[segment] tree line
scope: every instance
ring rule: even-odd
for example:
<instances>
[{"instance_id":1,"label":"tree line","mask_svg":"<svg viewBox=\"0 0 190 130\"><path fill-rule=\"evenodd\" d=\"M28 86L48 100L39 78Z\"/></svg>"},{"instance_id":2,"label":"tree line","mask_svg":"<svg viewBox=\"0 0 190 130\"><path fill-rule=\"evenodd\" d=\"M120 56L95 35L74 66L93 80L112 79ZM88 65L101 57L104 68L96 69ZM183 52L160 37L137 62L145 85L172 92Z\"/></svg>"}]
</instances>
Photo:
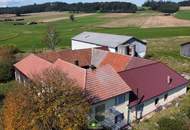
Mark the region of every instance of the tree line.
<instances>
[{"instance_id":1,"label":"tree line","mask_svg":"<svg viewBox=\"0 0 190 130\"><path fill-rule=\"evenodd\" d=\"M0 14L8 13L11 14L20 14L33 13L51 11L62 11L81 12L92 13L95 12L110 12L121 13L119 12L126 13L135 13L137 10L137 6L134 4L127 2L103 2L85 3L74 3L70 4L62 2L51 2L53 3L36 4L24 6L18 7L10 7L0 8Z\"/></svg>"},{"instance_id":2,"label":"tree line","mask_svg":"<svg viewBox=\"0 0 190 130\"><path fill-rule=\"evenodd\" d=\"M165 13L174 13L178 11L179 9L179 4L174 2L168 1L159 1L150 0L146 1L143 5L143 7L148 7L153 10L159 11Z\"/></svg>"},{"instance_id":3,"label":"tree line","mask_svg":"<svg viewBox=\"0 0 190 130\"><path fill-rule=\"evenodd\" d=\"M182 6L190 6L190 0L187 0L179 2L179 5Z\"/></svg>"}]
</instances>

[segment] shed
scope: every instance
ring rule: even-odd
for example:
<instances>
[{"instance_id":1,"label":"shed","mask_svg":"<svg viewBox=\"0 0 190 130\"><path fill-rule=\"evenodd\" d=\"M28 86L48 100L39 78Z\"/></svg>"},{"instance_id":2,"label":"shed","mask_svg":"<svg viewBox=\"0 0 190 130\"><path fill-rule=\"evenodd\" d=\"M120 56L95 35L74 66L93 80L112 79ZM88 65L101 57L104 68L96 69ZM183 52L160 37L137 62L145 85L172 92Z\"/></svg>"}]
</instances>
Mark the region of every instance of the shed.
<instances>
[{"instance_id":1,"label":"shed","mask_svg":"<svg viewBox=\"0 0 190 130\"><path fill-rule=\"evenodd\" d=\"M181 44L180 50L180 54L183 56L188 57L190 57L190 42L185 43Z\"/></svg>"},{"instance_id":2,"label":"shed","mask_svg":"<svg viewBox=\"0 0 190 130\"><path fill-rule=\"evenodd\" d=\"M136 38L132 36L120 35L109 34L103 33L88 32L85 32L81 33L72 38L72 50L83 49L89 48L104 47L108 47L111 52L117 53L121 54L134 56L143 57L146 55L146 42L143 41Z\"/></svg>"}]
</instances>

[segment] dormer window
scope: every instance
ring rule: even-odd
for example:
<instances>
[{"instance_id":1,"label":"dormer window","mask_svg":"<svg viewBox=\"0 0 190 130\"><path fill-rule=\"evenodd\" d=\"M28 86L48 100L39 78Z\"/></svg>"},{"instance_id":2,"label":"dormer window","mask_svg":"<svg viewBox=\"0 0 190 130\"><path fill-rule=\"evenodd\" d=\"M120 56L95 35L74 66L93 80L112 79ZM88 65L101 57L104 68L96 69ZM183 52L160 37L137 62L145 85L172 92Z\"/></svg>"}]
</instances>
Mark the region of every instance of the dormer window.
<instances>
[{"instance_id":1,"label":"dormer window","mask_svg":"<svg viewBox=\"0 0 190 130\"><path fill-rule=\"evenodd\" d=\"M170 84L172 83L172 79L169 75L167 78L167 83Z\"/></svg>"}]
</instances>

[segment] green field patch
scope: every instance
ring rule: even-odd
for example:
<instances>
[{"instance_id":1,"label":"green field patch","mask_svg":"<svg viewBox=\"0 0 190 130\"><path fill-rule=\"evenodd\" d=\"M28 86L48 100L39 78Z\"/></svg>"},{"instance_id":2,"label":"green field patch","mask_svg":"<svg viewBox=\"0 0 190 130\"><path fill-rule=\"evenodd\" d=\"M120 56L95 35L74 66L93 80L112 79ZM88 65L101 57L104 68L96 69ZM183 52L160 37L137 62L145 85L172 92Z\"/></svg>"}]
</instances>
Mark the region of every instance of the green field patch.
<instances>
[{"instance_id":1,"label":"green field patch","mask_svg":"<svg viewBox=\"0 0 190 130\"><path fill-rule=\"evenodd\" d=\"M176 18L183 19L190 20L190 10L181 10L177 12L175 16Z\"/></svg>"},{"instance_id":2,"label":"green field patch","mask_svg":"<svg viewBox=\"0 0 190 130\"><path fill-rule=\"evenodd\" d=\"M4 41L8 40L13 39L19 36L19 33L14 33L16 34L7 34L2 36L1 34L0 39L0 41Z\"/></svg>"}]
</instances>

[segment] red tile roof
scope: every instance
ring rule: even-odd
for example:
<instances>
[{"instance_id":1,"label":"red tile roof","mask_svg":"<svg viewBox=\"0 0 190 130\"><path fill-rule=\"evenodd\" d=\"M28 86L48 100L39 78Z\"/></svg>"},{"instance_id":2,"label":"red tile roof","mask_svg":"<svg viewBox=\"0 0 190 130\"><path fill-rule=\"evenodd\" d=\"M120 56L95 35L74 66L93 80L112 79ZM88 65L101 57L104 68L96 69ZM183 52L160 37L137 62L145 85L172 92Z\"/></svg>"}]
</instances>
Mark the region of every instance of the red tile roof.
<instances>
[{"instance_id":1,"label":"red tile roof","mask_svg":"<svg viewBox=\"0 0 190 130\"><path fill-rule=\"evenodd\" d=\"M120 75L123 79L132 89L135 94L139 96L139 98L143 98L141 102L145 101L153 97L158 96L170 90L180 86L188 83L188 81L183 78L183 77L173 70L171 69L167 66L161 63L155 63L149 65L133 69L125 71L120 73ZM168 84L168 76L170 76L172 80L171 84ZM136 101L131 104L132 105L134 105L139 102L136 99ZM137 90L138 88L138 92L137 94Z\"/></svg>"},{"instance_id":2,"label":"red tile roof","mask_svg":"<svg viewBox=\"0 0 190 130\"><path fill-rule=\"evenodd\" d=\"M111 65L106 65L101 67L96 70L88 70L87 73L87 77L86 90L92 94L96 99L96 101L100 101L117 96L121 94L123 94L130 91L131 90L129 86L125 83L115 70L113 69Z\"/></svg>"},{"instance_id":3,"label":"red tile roof","mask_svg":"<svg viewBox=\"0 0 190 130\"><path fill-rule=\"evenodd\" d=\"M67 74L68 77L76 81L77 83L80 87L85 88L86 76L86 70L81 68L82 67L79 67L73 64L67 62L60 59L58 59L52 66L56 68L61 70L62 71Z\"/></svg>"},{"instance_id":4,"label":"red tile roof","mask_svg":"<svg viewBox=\"0 0 190 130\"><path fill-rule=\"evenodd\" d=\"M19 62L14 65L14 67L24 74L26 77L27 75L27 77L32 79L34 75L42 73L42 71L48 68L52 65L51 63L33 54L30 54L30 55L26 57Z\"/></svg>"},{"instance_id":5,"label":"red tile roof","mask_svg":"<svg viewBox=\"0 0 190 130\"><path fill-rule=\"evenodd\" d=\"M61 59L70 63L74 64L77 59L79 61L79 65L81 66L85 66L90 64L91 62L91 49L82 49L80 50L67 50L56 52L50 52L42 53L38 54L38 56L50 62L54 63L57 59Z\"/></svg>"},{"instance_id":6,"label":"red tile roof","mask_svg":"<svg viewBox=\"0 0 190 130\"><path fill-rule=\"evenodd\" d=\"M106 65L108 64L110 65L118 72L126 70L127 66L132 58L133 57L118 54L109 52L107 55L100 64L100 66Z\"/></svg>"}]
</instances>

